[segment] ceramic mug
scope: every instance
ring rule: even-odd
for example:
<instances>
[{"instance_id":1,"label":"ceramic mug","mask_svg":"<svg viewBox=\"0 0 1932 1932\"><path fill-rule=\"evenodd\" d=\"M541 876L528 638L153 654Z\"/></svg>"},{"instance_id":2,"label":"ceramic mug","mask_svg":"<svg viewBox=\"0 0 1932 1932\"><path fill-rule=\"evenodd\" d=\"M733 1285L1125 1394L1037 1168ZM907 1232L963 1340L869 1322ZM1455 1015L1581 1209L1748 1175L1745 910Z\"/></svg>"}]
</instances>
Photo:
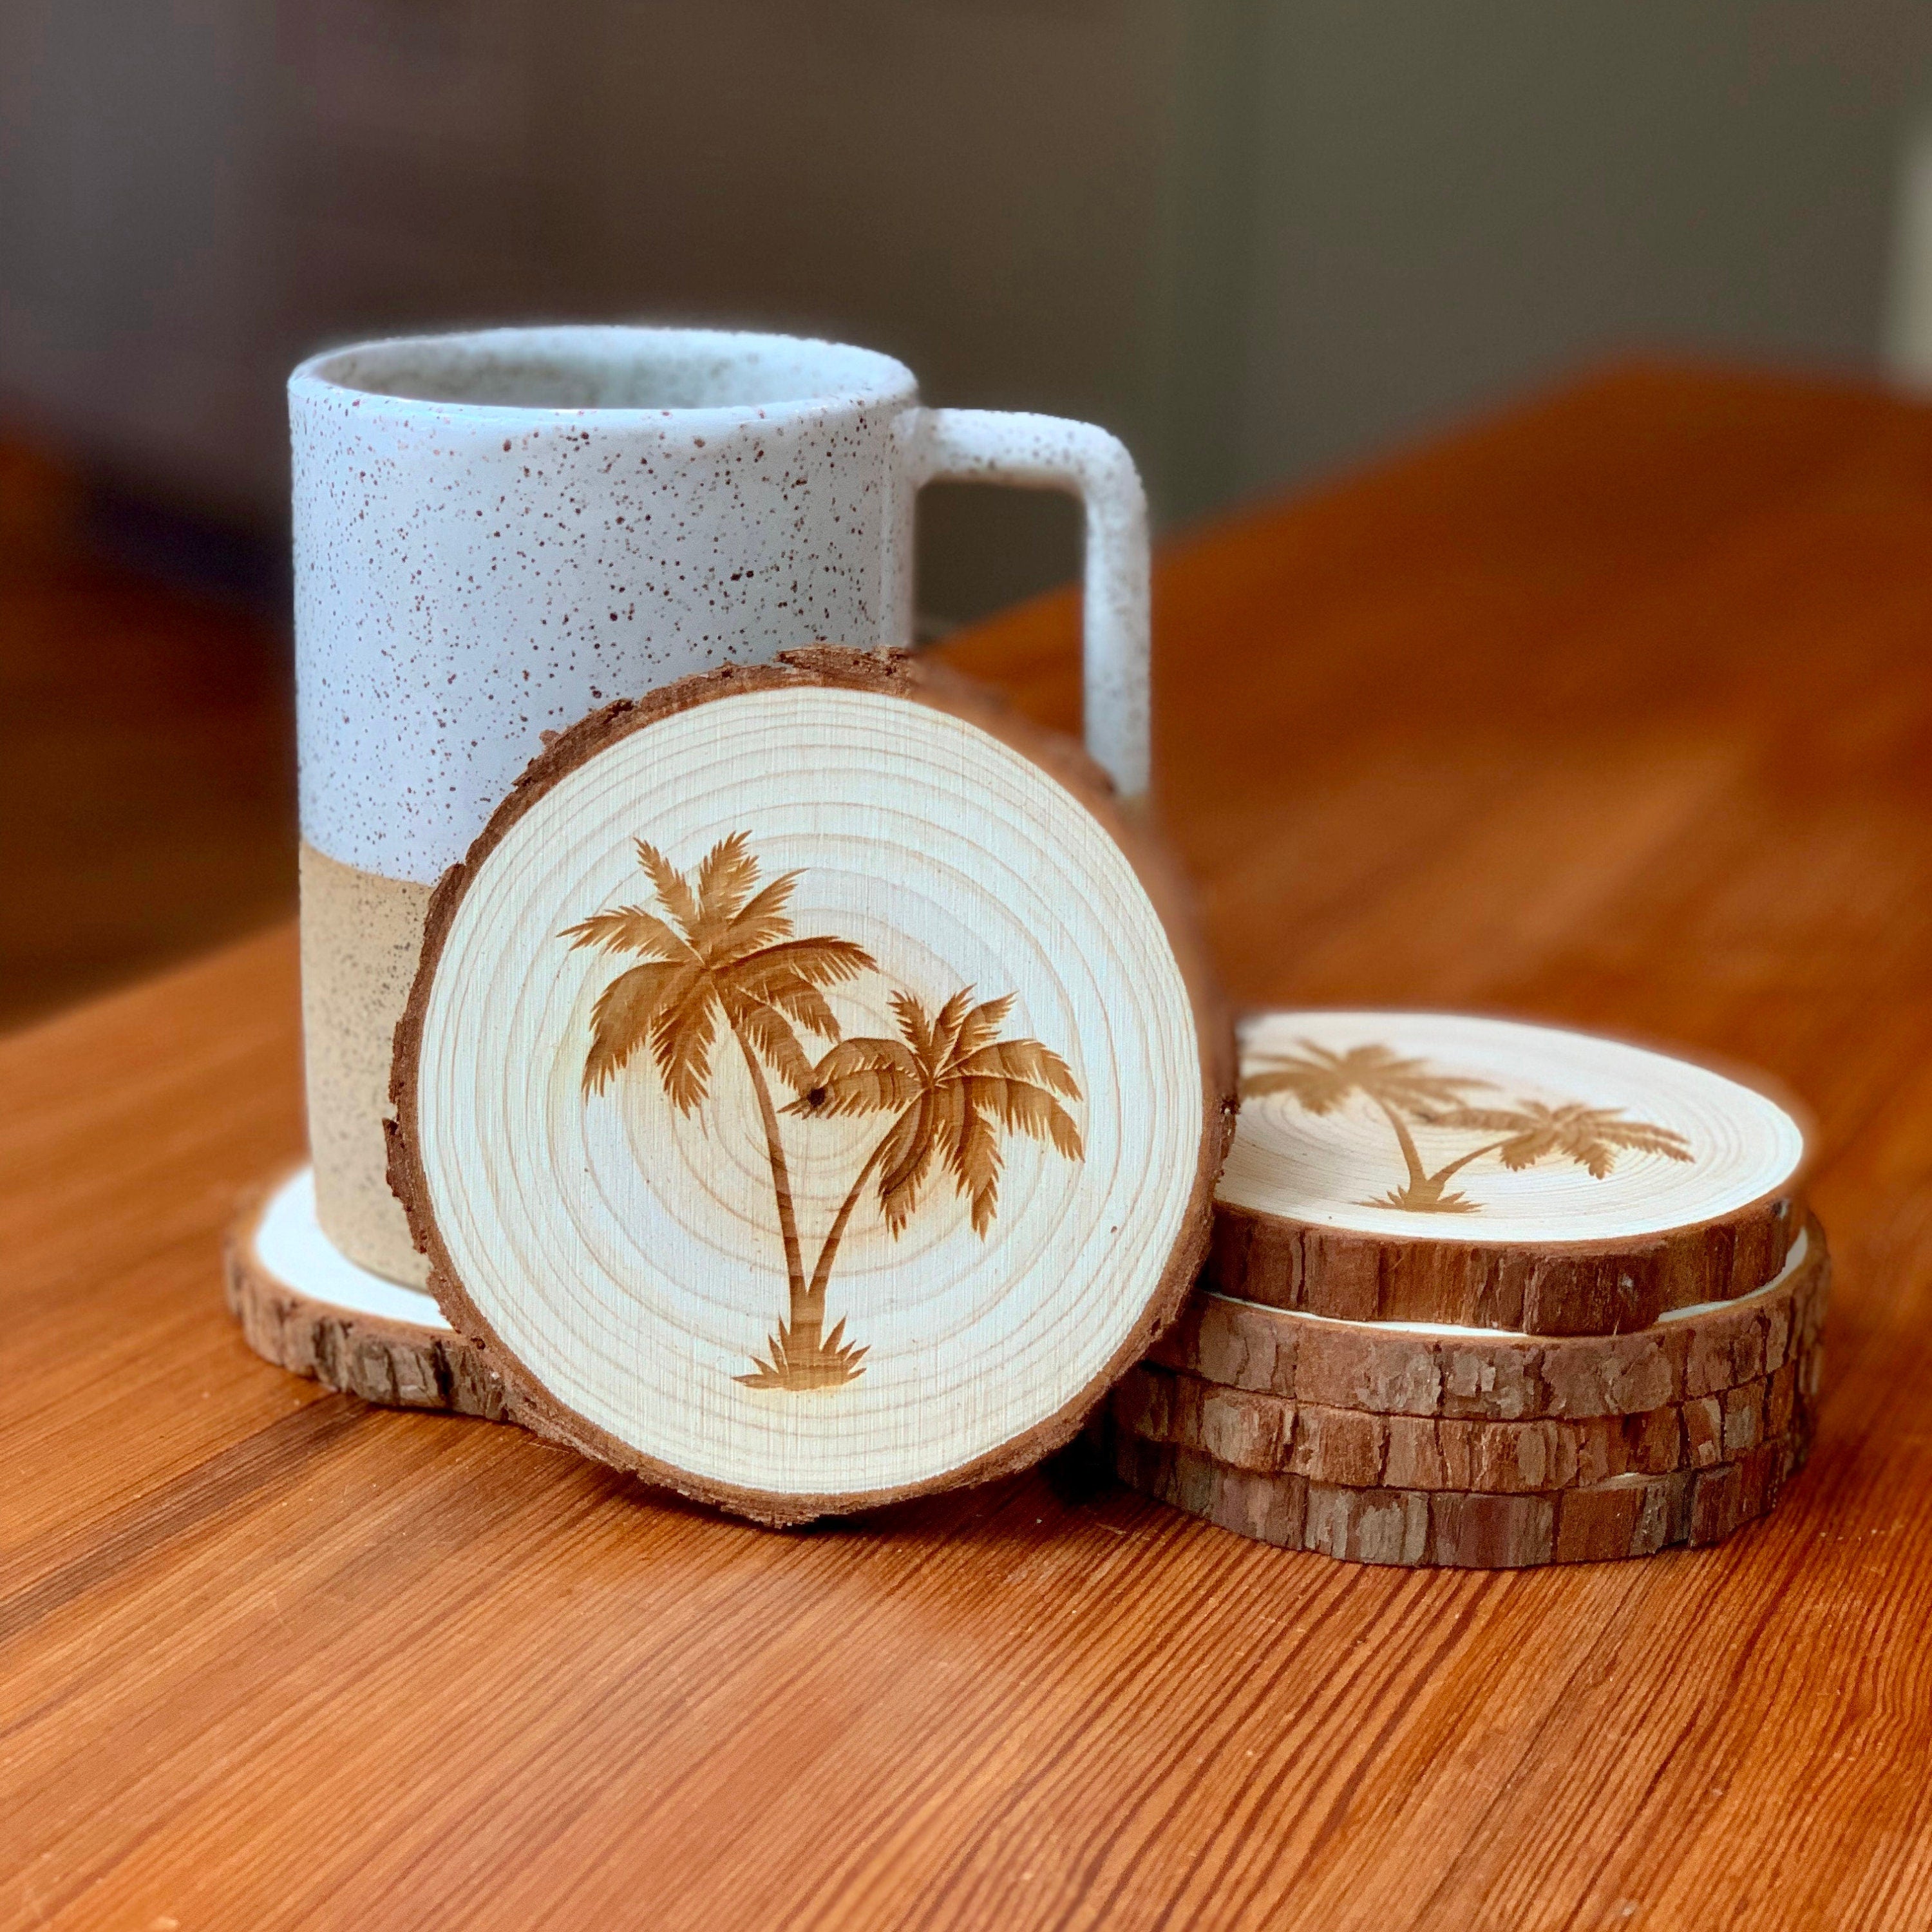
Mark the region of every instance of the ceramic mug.
<instances>
[{"instance_id":1,"label":"ceramic mug","mask_svg":"<svg viewBox=\"0 0 1932 1932\"><path fill-rule=\"evenodd\" d=\"M970 479L1071 490L1085 506L1084 720L1088 746L1127 796L1144 790L1148 767L1148 550L1144 493L1124 447L1096 427L1034 415L924 408L911 373L883 354L772 334L627 327L557 327L400 339L330 351L291 376L304 1037L310 1139L321 1229L349 1259L393 1281L419 1284L424 1270L386 1181L384 1130L392 1036L412 978L430 887L466 850L542 741L599 704L725 662L754 662L814 640L907 645L912 639L914 497L926 482Z\"/></svg>"}]
</instances>

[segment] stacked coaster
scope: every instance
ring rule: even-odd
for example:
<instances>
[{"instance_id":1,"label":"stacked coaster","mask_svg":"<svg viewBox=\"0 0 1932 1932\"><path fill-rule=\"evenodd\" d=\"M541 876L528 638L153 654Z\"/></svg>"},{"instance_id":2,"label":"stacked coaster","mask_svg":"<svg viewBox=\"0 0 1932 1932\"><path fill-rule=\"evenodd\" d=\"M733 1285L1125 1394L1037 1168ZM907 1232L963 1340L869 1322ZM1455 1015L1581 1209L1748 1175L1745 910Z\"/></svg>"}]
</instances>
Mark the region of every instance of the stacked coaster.
<instances>
[{"instance_id":1,"label":"stacked coaster","mask_svg":"<svg viewBox=\"0 0 1932 1932\"><path fill-rule=\"evenodd\" d=\"M1830 1270L1822 1231L1802 1204L1806 1138L1792 1109L1756 1084L1598 1036L1466 1016L1310 1011L1257 1015L1241 1028L1242 1114L1218 1196L1211 1258L1183 1318L1114 1393L1108 1427L1120 1476L1142 1491L1258 1539L1366 1562L1489 1568L1622 1557L1717 1540L1769 1508L1809 1446Z\"/></svg>"}]
</instances>

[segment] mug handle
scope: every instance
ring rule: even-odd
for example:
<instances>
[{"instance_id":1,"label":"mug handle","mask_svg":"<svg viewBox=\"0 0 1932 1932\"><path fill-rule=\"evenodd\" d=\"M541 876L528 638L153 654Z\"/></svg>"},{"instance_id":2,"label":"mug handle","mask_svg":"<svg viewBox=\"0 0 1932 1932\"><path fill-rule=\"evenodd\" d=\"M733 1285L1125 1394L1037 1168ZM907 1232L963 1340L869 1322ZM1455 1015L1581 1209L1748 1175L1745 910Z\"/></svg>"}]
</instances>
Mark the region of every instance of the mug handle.
<instances>
[{"instance_id":1,"label":"mug handle","mask_svg":"<svg viewBox=\"0 0 1932 1932\"><path fill-rule=\"evenodd\" d=\"M1086 746L1125 799L1139 799L1148 790L1150 768L1150 556L1146 498L1133 459L1118 439L1095 425L1038 414L952 409L922 409L913 429L910 469L913 488L939 481L990 482L1063 490L1081 498L1084 508L1083 721Z\"/></svg>"}]
</instances>

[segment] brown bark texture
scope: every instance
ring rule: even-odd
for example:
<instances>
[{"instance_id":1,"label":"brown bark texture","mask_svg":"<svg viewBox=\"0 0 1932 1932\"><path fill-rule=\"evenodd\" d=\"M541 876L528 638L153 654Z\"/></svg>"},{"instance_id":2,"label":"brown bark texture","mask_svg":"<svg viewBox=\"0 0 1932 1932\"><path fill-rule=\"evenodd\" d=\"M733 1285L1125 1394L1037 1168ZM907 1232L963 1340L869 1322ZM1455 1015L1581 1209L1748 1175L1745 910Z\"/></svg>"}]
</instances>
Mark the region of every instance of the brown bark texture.
<instances>
[{"instance_id":1,"label":"brown bark texture","mask_svg":"<svg viewBox=\"0 0 1932 1932\"><path fill-rule=\"evenodd\" d=\"M1724 1305L1616 1335L1552 1336L1508 1332L1442 1335L1364 1322L1321 1317L1235 1299L1203 1286L1152 1352L1154 1363L1231 1388L1270 1394L1294 1402L1394 1414L1502 1421L1638 1414L1694 1400L1775 1372L1791 1354L1816 1340L1829 1297L1832 1268L1822 1229L1812 1219L1804 1256L1783 1281Z\"/></svg>"},{"instance_id":2,"label":"brown bark texture","mask_svg":"<svg viewBox=\"0 0 1932 1932\"><path fill-rule=\"evenodd\" d=\"M1217 1202L1207 1276L1208 1285L1231 1296L1291 1310L1357 1321L1418 1321L1553 1335L1617 1334L1648 1326L1667 1311L1745 1295L1775 1278L1807 1216L1797 1175L1786 1185L1715 1220L1641 1236L1602 1241L1536 1246L1451 1238L1375 1237Z\"/></svg>"},{"instance_id":3,"label":"brown bark texture","mask_svg":"<svg viewBox=\"0 0 1932 1932\"><path fill-rule=\"evenodd\" d=\"M442 1410L496 1420L506 1415L505 1387L476 1344L458 1334L353 1312L308 1297L266 1270L254 1253L252 1238L264 1203L261 1195L245 1200L224 1243L226 1298L249 1346L266 1360L329 1388L386 1406Z\"/></svg>"},{"instance_id":4,"label":"brown bark texture","mask_svg":"<svg viewBox=\"0 0 1932 1932\"><path fill-rule=\"evenodd\" d=\"M1504 1421L1386 1414L1316 1404L1299 1405L1271 1394L1230 1389L1148 1364L1132 1370L1114 1390L1109 1408L1114 1426L1136 1439L1199 1453L1232 1468L1359 1486L1516 1494L1594 1486L1615 1478L1718 1466L1788 1430L1796 1401L1817 1393L1822 1353L1815 1342L1789 1356L1774 1372L1678 1403L1632 1414Z\"/></svg>"},{"instance_id":5,"label":"brown bark texture","mask_svg":"<svg viewBox=\"0 0 1932 1932\"><path fill-rule=\"evenodd\" d=\"M1196 1450L1143 1441L1116 1428L1112 1436L1114 1468L1122 1480L1137 1491L1258 1541L1370 1564L1501 1570L1646 1556L1673 1546L1715 1544L1770 1510L1809 1450L1812 1409L1803 1399L1794 1405L1791 1427L1723 1463L1654 1474L1633 1474L1571 1489L1509 1493L1345 1485L1293 1473L1268 1474L1233 1468Z\"/></svg>"}]
</instances>

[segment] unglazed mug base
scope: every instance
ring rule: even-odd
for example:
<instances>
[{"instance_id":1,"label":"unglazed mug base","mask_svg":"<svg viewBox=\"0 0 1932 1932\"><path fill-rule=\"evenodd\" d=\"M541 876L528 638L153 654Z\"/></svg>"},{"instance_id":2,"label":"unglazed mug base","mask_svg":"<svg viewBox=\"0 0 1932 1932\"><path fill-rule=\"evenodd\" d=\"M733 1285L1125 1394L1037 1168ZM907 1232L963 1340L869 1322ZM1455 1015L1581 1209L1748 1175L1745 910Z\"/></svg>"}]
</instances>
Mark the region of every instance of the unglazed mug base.
<instances>
[{"instance_id":1,"label":"unglazed mug base","mask_svg":"<svg viewBox=\"0 0 1932 1932\"><path fill-rule=\"evenodd\" d=\"M392 1116L388 1094L393 1036L413 981L432 888L415 881L388 878L333 860L304 842L300 848L302 993L309 1138L314 1165L316 1218L325 1234L349 1260L393 1282L419 1288L426 1281L426 1261L414 1248L405 1215L388 1185L386 1120Z\"/></svg>"}]
</instances>

